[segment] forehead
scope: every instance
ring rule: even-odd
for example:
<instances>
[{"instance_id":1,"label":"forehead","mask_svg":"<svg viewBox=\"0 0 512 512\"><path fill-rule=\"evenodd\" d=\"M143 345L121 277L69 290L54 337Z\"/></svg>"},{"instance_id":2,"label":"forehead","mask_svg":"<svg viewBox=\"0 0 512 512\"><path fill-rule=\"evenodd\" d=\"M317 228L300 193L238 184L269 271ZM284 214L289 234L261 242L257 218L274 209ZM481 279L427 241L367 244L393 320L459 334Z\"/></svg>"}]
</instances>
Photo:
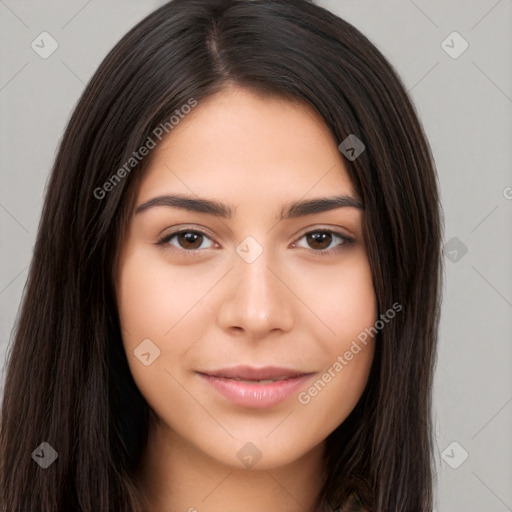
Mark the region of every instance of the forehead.
<instances>
[{"instance_id":1,"label":"forehead","mask_svg":"<svg viewBox=\"0 0 512 512\"><path fill-rule=\"evenodd\" d=\"M234 204L245 199L273 200L286 199L295 200L308 194L312 195L341 193L356 196L334 137L319 114L309 105L275 96L263 96L247 89L230 87L199 102L197 106L179 122L153 151L151 163L142 181L138 196L142 199L162 193L174 191L228 199Z\"/></svg>"}]
</instances>

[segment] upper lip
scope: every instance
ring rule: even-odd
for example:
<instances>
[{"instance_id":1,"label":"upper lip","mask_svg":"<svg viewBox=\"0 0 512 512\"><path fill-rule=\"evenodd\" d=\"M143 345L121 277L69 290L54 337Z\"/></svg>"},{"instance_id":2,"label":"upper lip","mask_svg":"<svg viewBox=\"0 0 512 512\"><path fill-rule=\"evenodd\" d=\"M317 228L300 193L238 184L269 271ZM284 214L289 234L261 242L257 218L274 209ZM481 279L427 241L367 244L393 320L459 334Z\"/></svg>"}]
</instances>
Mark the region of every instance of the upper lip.
<instances>
[{"instance_id":1,"label":"upper lip","mask_svg":"<svg viewBox=\"0 0 512 512\"><path fill-rule=\"evenodd\" d=\"M286 379L309 374L311 372L306 372L298 370L281 367L270 366L258 368L247 366L236 366L233 367L209 371L199 372L210 376L236 379L251 380L261 380L282 378Z\"/></svg>"}]
</instances>

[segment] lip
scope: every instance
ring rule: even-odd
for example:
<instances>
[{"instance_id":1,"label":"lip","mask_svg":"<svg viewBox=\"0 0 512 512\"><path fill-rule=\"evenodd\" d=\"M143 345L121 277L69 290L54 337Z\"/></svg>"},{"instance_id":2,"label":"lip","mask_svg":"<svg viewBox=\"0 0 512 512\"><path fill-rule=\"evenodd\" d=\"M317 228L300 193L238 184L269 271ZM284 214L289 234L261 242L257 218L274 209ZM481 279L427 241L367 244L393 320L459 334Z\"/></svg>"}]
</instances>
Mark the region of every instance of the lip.
<instances>
[{"instance_id":1,"label":"lip","mask_svg":"<svg viewBox=\"0 0 512 512\"><path fill-rule=\"evenodd\" d=\"M245 366L238 366L219 370L204 372L197 372L202 378L218 392L236 405L244 407L259 409L272 407L284 401L298 390L314 373L306 372L279 367L272 367L256 368ZM273 382L259 383L255 380L267 380L269 379L278 379Z\"/></svg>"},{"instance_id":2,"label":"lip","mask_svg":"<svg viewBox=\"0 0 512 512\"><path fill-rule=\"evenodd\" d=\"M252 380L276 379L281 377L288 378L296 377L308 373L304 371L296 370L283 367L269 366L257 368L249 366L236 366L217 370L200 372L215 377L221 377L233 379Z\"/></svg>"}]
</instances>

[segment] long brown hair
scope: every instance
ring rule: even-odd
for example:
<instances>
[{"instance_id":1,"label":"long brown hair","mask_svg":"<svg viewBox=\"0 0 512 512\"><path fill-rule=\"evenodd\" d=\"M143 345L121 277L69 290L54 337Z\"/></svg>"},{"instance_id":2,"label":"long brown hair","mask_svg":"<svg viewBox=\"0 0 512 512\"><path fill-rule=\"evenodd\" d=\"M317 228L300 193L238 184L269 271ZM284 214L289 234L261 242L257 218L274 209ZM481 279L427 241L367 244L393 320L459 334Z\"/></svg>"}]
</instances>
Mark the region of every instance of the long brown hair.
<instances>
[{"instance_id":1,"label":"long brown hair","mask_svg":"<svg viewBox=\"0 0 512 512\"><path fill-rule=\"evenodd\" d=\"M174 0L157 9L128 32L108 54L84 91L63 136L48 185L31 266L9 352L0 426L0 508L1 512L144 511L144 496L135 479L139 458L147 438L149 408L133 381L123 348L113 280L115 263L137 187L150 158L141 159L113 183L112 178L163 122L193 98L199 102L230 83L263 93L305 102L317 110L339 143L353 133L365 144L365 151L355 160L345 159L346 169L364 205L364 234L380 315L397 302L404 309L377 334L374 361L366 389L351 415L326 440L326 482L318 498L318 510L335 511L353 490L373 512L428 512L432 510L432 459L431 390L441 298L442 265L441 256L442 227L437 178L431 151L415 110L395 70L373 44L351 24L307 0ZM30 455L45 441L58 452L58 460L43 470Z\"/></svg>"}]
</instances>

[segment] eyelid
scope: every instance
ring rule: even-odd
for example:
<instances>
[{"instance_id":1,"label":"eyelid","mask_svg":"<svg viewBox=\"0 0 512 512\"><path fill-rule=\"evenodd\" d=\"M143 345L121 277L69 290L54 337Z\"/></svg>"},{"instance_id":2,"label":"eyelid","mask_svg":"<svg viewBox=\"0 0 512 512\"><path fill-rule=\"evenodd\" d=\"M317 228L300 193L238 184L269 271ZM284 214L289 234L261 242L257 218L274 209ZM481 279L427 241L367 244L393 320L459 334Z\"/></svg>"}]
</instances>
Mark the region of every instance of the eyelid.
<instances>
[{"instance_id":1,"label":"eyelid","mask_svg":"<svg viewBox=\"0 0 512 512\"><path fill-rule=\"evenodd\" d=\"M345 232L341 226L336 226L325 224L321 224L319 225L315 225L305 228L299 232L300 234L296 237L299 238L303 237L303 236L312 232L327 232L332 233L341 237L354 240L356 238L349 234L345 228Z\"/></svg>"},{"instance_id":2,"label":"eyelid","mask_svg":"<svg viewBox=\"0 0 512 512\"><path fill-rule=\"evenodd\" d=\"M194 249L188 250L173 246L172 247L169 243L170 240L181 233L193 232L211 240L214 245L219 245L207 231L203 228L198 228L186 225L175 229L160 237L156 243L157 246L163 246L164 249L168 249L173 250L182 254L191 255L197 255L206 249Z\"/></svg>"},{"instance_id":3,"label":"eyelid","mask_svg":"<svg viewBox=\"0 0 512 512\"><path fill-rule=\"evenodd\" d=\"M350 245L356 242L355 238L342 232L339 227L337 228L329 227L313 226L305 229L297 238L293 245L295 247L299 241L307 235L313 233L327 233L339 238L343 241L334 247L329 249L316 250L298 246L302 249L306 249L315 256L322 256L335 255L346 246Z\"/></svg>"}]
</instances>

